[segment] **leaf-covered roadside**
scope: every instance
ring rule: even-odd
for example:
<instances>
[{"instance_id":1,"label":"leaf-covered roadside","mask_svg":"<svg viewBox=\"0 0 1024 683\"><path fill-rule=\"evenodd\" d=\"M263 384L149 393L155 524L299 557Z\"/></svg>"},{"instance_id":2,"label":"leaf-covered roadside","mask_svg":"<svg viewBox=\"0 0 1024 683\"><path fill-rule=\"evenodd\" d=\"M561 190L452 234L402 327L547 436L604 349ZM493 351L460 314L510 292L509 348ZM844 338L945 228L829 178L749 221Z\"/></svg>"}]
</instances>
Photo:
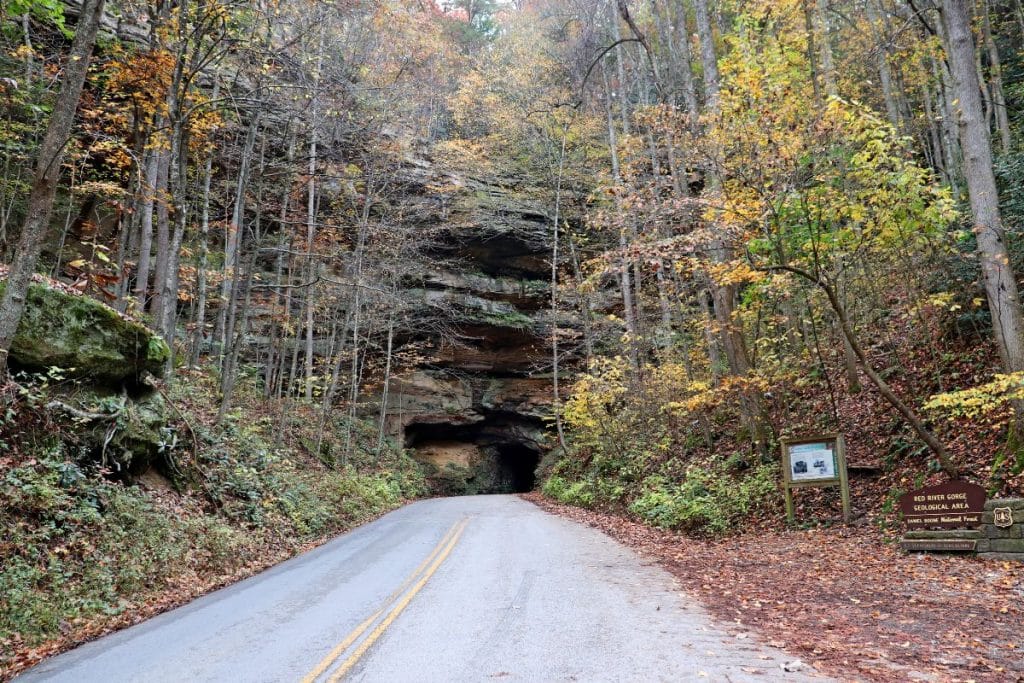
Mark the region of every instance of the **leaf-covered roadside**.
<instances>
[{"instance_id":1,"label":"leaf-covered roadside","mask_svg":"<svg viewBox=\"0 0 1024 683\"><path fill-rule=\"evenodd\" d=\"M179 418L166 428L166 447L159 467L173 482L153 469L127 483L75 444L75 431L81 427L47 410L47 398L55 387L22 377L22 395L14 396L8 383L3 395L11 407L0 422L0 527L5 531L0 541L0 681L5 681L44 658L185 603L209 591L235 582L316 546L423 493L423 477L417 465L391 443L378 450L375 425L356 424L353 455L342 465L326 445L339 443L345 430L344 418L329 423L324 448L315 456L317 422L309 404L294 405L284 414L246 382L239 390L239 407L217 425L214 377L202 371L179 371L190 379L165 393Z\"/></svg>"},{"instance_id":2,"label":"leaf-covered roadside","mask_svg":"<svg viewBox=\"0 0 1024 683\"><path fill-rule=\"evenodd\" d=\"M715 541L689 539L685 535L655 529L615 515L554 503L536 493L524 497L546 510L596 528L657 561L677 578L683 588L719 619L733 625L737 634L753 632L767 643L784 649L842 680L891 681L922 680L958 682L977 681L1020 682L1024 675L1024 565L951 556L909 555L879 540L877 531L865 527L753 533Z\"/></svg>"}]
</instances>

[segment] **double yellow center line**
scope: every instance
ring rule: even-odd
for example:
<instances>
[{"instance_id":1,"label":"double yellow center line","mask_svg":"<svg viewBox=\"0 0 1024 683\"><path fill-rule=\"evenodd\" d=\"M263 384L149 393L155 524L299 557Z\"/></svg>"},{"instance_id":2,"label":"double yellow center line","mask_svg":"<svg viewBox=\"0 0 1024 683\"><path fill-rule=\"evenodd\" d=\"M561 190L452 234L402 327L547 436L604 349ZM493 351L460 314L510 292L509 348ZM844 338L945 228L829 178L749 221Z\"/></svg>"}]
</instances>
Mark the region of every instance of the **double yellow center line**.
<instances>
[{"instance_id":1,"label":"double yellow center line","mask_svg":"<svg viewBox=\"0 0 1024 683\"><path fill-rule=\"evenodd\" d=\"M409 604L448 557L458 542L469 520L463 519L452 526L431 552L403 583L384 601L382 607L355 628L308 674L302 679L302 683L312 683L333 667L340 657L346 653L372 625L378 624L355 648L347 658L327 676L324 683L335 683L348 673Z\"/></svg>"}]
</instances>

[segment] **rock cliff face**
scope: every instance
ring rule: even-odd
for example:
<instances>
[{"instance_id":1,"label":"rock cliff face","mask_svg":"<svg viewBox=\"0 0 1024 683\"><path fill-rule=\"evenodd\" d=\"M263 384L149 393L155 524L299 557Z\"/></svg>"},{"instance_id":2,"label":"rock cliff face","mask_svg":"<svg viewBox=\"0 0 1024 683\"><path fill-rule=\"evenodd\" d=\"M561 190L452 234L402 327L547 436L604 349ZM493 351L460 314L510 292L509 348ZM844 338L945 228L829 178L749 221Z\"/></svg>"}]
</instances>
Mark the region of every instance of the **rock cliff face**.
<instances>
[{"instance_id":1,"label":"rock cliff face","mask_svg":"<svg viewBox=\"0 0 1024 683\"><path fill-rule=\"evenodd\" d=\"M533 485L533 472L542 453L549 448L545 421L551 407L549 282L550 274L550 192L529 178L496 171L458 170L460 163L433 157L434 150L420 144L406 157L396 182L403 219L422 229L428 243L403 286L403 298L414 300L424 311L415 320L441 320L429 329L399 329L396 346L414 342L428 348L416 367L395 377L390 383L387 401L390 434L407 445L419 459L435 466L441 488L452 493L522 490ZM142 16L105 16L103 32L131 43L145 44L150 29ZM321 162L345 166L348 140L325 130L321 142ZM353 189L329 173L320 186L324 207L336 200L350 200ZM260 324L273 316L257 296L253 315L256 340L267 331ZM367 414L377 414L373 395L363 397ZM76 16L81 2L68 0L68 16ZM329 352L323 336L313 344L320 354ZM271 280L274 263L260 260ZM236 81L234 85L244 91L246 84ZM129 365L135 374L142 368Z\"/></svg>"},{"instance_id":2,"label":"rock cliff face","mask_svg":"<svg viewBox=\"0 0 1024 683\"><path fill-rule=\"evenodd\" d=\"M409 199L416 220L436 236L431 249L439 265L416 275L408 291L434 310L448 310L447 333L432 335L429 356L413 371L392 381L389 394L390 432L405 442L417 458L434 466L440 490L450 493L478 493L528 490L534 484L534 472L541 454L549 448L545 419L551 409L549 280L550 221L542 204L534 199L542 194L519 177L472 177L440 169L421 159L409 162L410 186L422 191ZM445 193L429 192L429 188L446 187Z\"/></svg>"}]
</instances>

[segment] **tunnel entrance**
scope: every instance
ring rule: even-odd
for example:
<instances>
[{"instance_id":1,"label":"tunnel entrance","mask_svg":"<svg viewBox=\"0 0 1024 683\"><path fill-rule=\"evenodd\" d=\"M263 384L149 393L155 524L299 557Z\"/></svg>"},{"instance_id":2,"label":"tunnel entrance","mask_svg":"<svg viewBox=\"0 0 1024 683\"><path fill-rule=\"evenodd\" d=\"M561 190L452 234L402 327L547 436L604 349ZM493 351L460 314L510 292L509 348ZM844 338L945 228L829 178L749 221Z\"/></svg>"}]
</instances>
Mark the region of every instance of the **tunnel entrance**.
<instances>
[{"instance_id":1,"label":"tunnel entrance","mask_svg":"<svg viewBox=\"0 0 1024 683\"><path fill-rule=\"evenodd\" d=\"M443 495L461 495L529 492L537 482L535 472L541 456L540 441L543 437L543 424L538 420L521 416L493 416L480 422L467 425L425 423L413 423L405 427L405 445L426 468L429 481L436 492Z\"/></svg>"},{"instance_id":2,"label":"tunnel entrance","mask_svg":"<svg viewBox=\"0 0 1024 683\"><path fill-rule=\"evenodd\" d=\"M499 465L501 472L501 480L513 492L528 492L533 489L536 481L535 471L539 462L539 452L520 444L504 444L497 447Z\"/></svg>"}]
</instances>

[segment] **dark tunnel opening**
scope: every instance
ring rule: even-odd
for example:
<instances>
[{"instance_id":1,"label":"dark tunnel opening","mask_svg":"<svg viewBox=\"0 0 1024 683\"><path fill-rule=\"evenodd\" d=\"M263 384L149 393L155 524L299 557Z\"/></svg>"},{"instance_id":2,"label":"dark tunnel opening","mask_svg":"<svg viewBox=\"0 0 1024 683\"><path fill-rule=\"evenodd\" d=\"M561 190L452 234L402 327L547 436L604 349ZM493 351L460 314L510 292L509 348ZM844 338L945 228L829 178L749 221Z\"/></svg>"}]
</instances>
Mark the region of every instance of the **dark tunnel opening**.
<instances>
[{"instance_id":1,"label":"dark tunnel opening","mask_svg":"<svg viewBox=\"0 0 1024 683\"><path fill-rule=\"evenodd\" d=\"M539 463L540 455L538 451L523 445L511 443L513 444L503 444L496 447L501 475L501 480L507 485L511 492L520 493L529 492L534 488L536 481L536 469Z\"/></svg>"},{"instance_id":2,"label":"dark tunnel opening","mask_svg":"<svg viewBox=\"0 0 1024 683\"><path fill-rule=\"evenodd\" d=\"M451 495L466 494L522 493L531 491L536 483L536 471L541 455L541 449L523 433L535 429L534 424L525 425L517 421L493 419L470 425L412 423L405 428L405 444L428 469L428 476L439 493Z\"/></svg>"}]
</instances>

